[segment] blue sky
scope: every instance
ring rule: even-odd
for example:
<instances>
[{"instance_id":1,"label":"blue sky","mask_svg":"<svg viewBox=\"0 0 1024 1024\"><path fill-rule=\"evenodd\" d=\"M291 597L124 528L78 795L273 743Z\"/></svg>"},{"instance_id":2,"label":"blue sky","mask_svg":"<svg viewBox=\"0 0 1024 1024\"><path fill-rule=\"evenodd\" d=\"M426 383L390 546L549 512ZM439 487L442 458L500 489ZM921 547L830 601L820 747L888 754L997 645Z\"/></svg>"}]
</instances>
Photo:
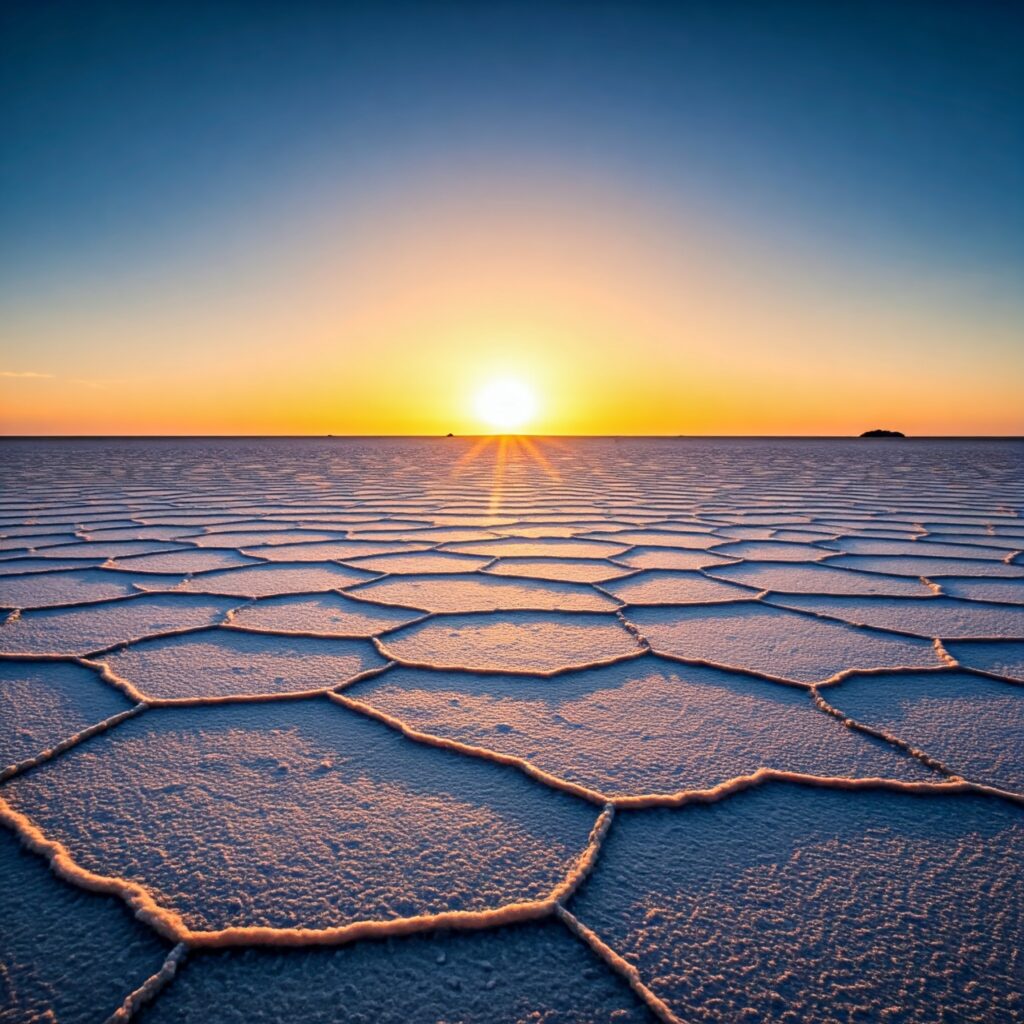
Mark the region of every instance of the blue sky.
<instances>
[{"instance_id":1,"label":"blue sky","mask_svg":"<svg viewBox=\"0 0 1024 1024\"><path fill-rule=\"evenodd\" d=\"M22 324L101 279L109 290L147 269L160 275L175 251L216 273L221 246L266 218L266 246L297 205L358 203L383 180L398 190L472 166L500 167L509 176L555 166L562 178L601 176L621 191L740 225L767 248L794 246L893 282L926 279L963 289L1018 316L1024 249L1024 6L1013 3L681 3L152 4L5 4L0 32L3 152L0 168L0 302Z\"/></svg>"}]
</instances>

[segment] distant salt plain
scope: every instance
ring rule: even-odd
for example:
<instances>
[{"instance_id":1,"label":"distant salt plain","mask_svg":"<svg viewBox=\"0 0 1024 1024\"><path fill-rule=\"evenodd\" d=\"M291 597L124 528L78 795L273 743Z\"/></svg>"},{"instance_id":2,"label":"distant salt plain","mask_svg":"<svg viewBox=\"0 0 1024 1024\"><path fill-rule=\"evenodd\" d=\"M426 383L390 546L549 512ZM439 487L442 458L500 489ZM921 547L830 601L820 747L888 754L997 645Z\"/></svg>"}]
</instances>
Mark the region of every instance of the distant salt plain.
<instances>
[{"instance_id":1,"label":"distant salt plain","mask_svg":"<svg viewBox=\"0 0 1024 1024\"><path fill-rule=\"evenodd\" d=\"M1024 444L1012 440L474 439L336 439L7 440L0 446L5 484L0 520L0 820L0 1021L546 1021L1021 1021L1024 1013L1024 494Z\"/></svg>"}]
</instances>

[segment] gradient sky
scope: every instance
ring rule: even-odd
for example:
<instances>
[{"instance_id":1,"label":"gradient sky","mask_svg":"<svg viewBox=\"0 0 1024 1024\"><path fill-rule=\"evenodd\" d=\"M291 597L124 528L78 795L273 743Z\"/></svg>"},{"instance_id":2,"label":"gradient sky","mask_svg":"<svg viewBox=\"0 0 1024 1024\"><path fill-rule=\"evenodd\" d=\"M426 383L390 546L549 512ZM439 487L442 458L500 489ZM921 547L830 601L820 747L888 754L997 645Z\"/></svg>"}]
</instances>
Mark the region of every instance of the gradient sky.
<instances>
[{"instance_id":1,"label":"gradient sky","mask_svg":"<svg viewBox=\"0 0 1024 1024\"><path fill-rule=\"evenodd\" d=\"M537 433L852 433L877 425L937 434L1024 434L1024 6L1016 3L777 3L457 3L4 4L0 29L0 430L10 433L434 433L479 431L473 395L493 377L519 377L538 393Z\"/></svg>"}]
</instances>

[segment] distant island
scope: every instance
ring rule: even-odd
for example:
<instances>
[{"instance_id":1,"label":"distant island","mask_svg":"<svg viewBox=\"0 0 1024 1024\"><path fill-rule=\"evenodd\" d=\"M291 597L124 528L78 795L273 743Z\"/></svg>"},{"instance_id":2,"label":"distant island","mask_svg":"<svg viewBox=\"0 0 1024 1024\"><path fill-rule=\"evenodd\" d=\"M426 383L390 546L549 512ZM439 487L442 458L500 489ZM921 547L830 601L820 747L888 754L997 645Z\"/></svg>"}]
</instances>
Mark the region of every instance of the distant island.
<instances>
[{"instance_id":1,"label":"distant island","mask_svg":"<svg viewBox=\"0 0 1024 1024\"><path fill-rule=\"evenodd\" d=\"M870 438L889 437L902 438L906 435L899 431L880 429L876 429L865 431L859 436L863 438Z\"/></svg>"}]
</instances>

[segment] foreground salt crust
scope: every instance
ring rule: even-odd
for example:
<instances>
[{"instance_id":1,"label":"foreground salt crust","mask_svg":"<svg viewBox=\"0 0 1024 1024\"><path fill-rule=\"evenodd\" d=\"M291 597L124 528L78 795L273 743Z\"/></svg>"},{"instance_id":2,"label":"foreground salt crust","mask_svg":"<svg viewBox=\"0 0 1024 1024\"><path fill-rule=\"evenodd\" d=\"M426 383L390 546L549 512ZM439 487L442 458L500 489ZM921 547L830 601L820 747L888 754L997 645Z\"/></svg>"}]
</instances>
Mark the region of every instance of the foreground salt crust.
<instances>
[{"instance_id":1,"label":"foreground salt crust","mask_svg":"<svg viewBox=\"0 0 1024 1024\"><path fill-rule=\"evenodd\" d=\"M596 816L594 807L532 783L513 770L410 743L387 728L325 701L249 704L152 711L123 724L4 786L3 796L13 807L66 846L84 868L146 886L159 904L195 932L254 926L323 928L457 910L478 910L547 897L585 847Z\"/></svg>"},{"instance_id":2,"label":"foreground salt crust","mask_svg":"<svg viewBox=\"0 0 1024 1024\"><path fill-rule=\"evenodd\" d=\"M765 1017L817 1019L815 986L850 1016L876 1017L899 1002L910 1020L936 1020L944 1007L977 1022L1019 1016L1002 941L1024 901L1020 877L1006 874L1008 826L1024 812L1015 728L1023 673L1019 586L1024 580L1022 448L1014 443L628 440L505 441L310 441L6 442L12 487L0 504L0 665L7 674L5 733L14 764L0 771L0 822L23 842L56 888L71 883L87 894L66 912L89 921L87 906L117 898L174 949L121 979L86 1019L164 1013L165 1020L264 1012L337 1015L308 972L359 969L342 1001L354 1018L370 1002L405 1020L448 1006L469 1024L498 1016L579 1019L647 1012L660 1020L733 1018L740 1007ZM90 989L58 969L54 985L27 986L33 1015L74 1019ZM20 945L14 973L47 977L42 955L74 962L74 929L51 928L54 944ZM892 949L891 926L914 983L901 988L874 950ZM808 949L804 963L834 988L778 968L778 949ZM622 904L632 887L665 886L692 869L678 893ZM469 962L445 974L478 939L495 976ZM763 856L752 869L727 846L748 836ZM699 947L699 963L676 989L672 966ZM14 934L33 937L25 901L12 909ZM404 966L377 986L381 949ZM337 946L288 954L244 952L266 946ZM789 861L765 844L774 832L791 837ZM645 852L623 872L617 840ZM687 829L710 807L726 827ZM641 929L655 944L636 944L634 917L656 912ZM693 866L679 865L677 846L697 842ZM790 900L781 932L773 895ZM957 993L947 979L983 976ZM715 873L731 864L742 872L732 883ZM946 890L966 893L962 906L944 902Z\"/></svg>"},{"instance_id":3,"label":"foreground salt crust","mask_svg":"<svg viewBox=\"0 0 1024 1024\"><path fill-rule=\"evenodd\" d=\"M891 793L844 793L776 783L706 806L622 814L604 846L601 866L569 906L572 912L618 950L681 1021L794 1018L804 1020L884 1019L888 1007L900 1007L900 1020L930 1022L940 1012L958 1020L1015 1020L1022 1010L1018 942L1024 923L1019 866L1024 854L1024 816L1010 804L972 797L922 798Z\"/></svg>"},{"instance_id":4,"label":"foreground salt crust","mask_svg":"<svg viewBox=\"0 0 1024 1024\"><path fill-rule=\"evenodd\" d=\"M154 1024L208 1019L211 1006L217 1006L217 1020L229 1024L276 1024L282 1020L334 1021L343 1007L344 1020L378 1024L435 1024L439 1021L556 1021L572 1024L612 1021L616 1024L644 1024L652 1019L641 1001L589 950L554 921L468 934L447 933L371 942L333 949L228 951L194 956L145 1020Z\"/></svg>"},{"instance_id":5,"label":"foreground salt crust","mask_svg":"<svg viewBox=\"0 0 1024 1024\"><path fill-rule=\"evenodd\" d=\"M40 858L20 848L15 836L0 830L0 921L0 1019L6 1023L59 1021L63 1024L93 1024L115 1013L126 993L137 987L159 969L170 946L134 917L116 897L95 895L56 879Z\"/></svg>"}]
</instances>

